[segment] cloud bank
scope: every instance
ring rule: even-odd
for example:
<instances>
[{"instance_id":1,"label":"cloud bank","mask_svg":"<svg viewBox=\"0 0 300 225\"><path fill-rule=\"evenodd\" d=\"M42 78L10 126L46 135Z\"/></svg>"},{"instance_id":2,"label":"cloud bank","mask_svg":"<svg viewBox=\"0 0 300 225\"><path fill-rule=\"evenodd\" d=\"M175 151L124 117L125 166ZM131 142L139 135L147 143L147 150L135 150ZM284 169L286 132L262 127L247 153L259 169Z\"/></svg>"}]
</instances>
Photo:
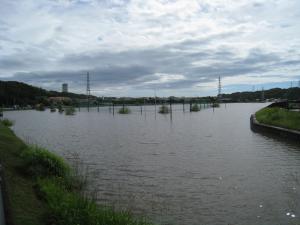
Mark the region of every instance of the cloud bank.
<instances>
[{"instance_id":1,"label":"cloud bank","mask_svg":"<svg viewBox=\"0 0 300 225\"><path fill-rule=\"evenodd\" d=\"M88 70L91 75L91 86L93 94L99 95L130 96L138 96L153 95L154 91L161 95L180 95L201 96L209 94L216 95L217 79L221 75L224 90L230 91L229 87L240 86L244 87L255 85L260 87L265 84L277 82L287 82L300 79L300 2L296 0L257 0L253 1L243 0L238 1L230 0L129 0L35 0L16 1L2 0L0 11L0 79L22 81L49 89L60 90L61 83L68 82L72 92L85 92L85 75Z\"/></svg>"}]
</instances>

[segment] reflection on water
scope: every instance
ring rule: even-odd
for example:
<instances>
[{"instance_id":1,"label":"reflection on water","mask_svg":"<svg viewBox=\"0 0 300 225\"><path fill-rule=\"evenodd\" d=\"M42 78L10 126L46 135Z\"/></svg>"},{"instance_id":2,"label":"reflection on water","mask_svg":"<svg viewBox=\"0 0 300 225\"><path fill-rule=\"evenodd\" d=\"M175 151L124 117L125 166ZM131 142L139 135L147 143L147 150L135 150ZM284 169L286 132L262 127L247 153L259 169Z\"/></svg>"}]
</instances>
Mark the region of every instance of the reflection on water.
<instances>
[{"instance_id":1,"label":"reflection on water","mask_svg":"<svg viewBox=\"0 0 300 225\"><path fill-rule=\"evenodd\" d=\"M66 116L56 113L31 111L17 112L7 112L5 116L16 121L15 132L24 138L66 156L78 153L83 160L90 165L90 173L92 181L92 187L98 191L98 201L103 204L113 205L118 208L126 208L138 215L146 215L154 221L163 224L300 224L300 145L252 132L249 123L249 116L265 104L228 104L217 109L205 109L195 113L183 112L182 105L173 106L172 116L156 114L153 106L147 106L141 111L140 107L133 107L130 115L111 114L109 108L92 109L89 113L83 109L74 116Z\"/></svg>"}]
</instances>

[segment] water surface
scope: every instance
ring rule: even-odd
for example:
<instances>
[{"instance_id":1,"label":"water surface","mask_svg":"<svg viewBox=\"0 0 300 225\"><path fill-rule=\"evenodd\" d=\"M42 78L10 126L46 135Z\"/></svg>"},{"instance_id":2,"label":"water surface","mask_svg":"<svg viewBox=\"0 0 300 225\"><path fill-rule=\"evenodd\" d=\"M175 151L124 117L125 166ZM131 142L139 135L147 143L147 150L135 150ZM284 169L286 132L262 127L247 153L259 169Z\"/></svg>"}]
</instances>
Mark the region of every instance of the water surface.
<instances>
[{"instance_id":1,"label":"water surface","mask_svg":"<svg viewBox=\"0 0 300 225\"><path fill-rule=\"evenodd\" d=\"M91 186L98 192L98 199L100 203L128 209L137 215L145 215L155 222L162 224L194 225L199 224L252 224L300 224L300 146L294 143L250 131L249 116L266 104L228 104L214 110L206 109L196 113L183 112L181 105L174 106L172 116L156 114L153 106L147 106L141 114L139 106L132 108L132 114L128 115L111 114L108 108L93 109L89 112L83 109L74 116L67 116L56 113L32 111L5 112L5 116L16 121L14 131L25 140L41 145L66 157L78 153L84 162L90 165Z\"/></svg>"}]
</instances>

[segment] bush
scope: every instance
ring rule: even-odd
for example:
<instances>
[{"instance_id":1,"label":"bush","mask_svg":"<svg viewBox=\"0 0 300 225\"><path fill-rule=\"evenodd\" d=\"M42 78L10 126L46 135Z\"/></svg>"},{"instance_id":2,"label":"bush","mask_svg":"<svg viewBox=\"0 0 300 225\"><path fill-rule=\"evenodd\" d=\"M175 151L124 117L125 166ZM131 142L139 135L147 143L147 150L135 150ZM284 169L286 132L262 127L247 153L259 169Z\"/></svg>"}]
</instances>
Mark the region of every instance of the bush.
<instances>
[{"instance_id":1,"label":"bush","mask_svg":"<svg viewBox=\"0 0 300 225\"><path fill-rule=\"evenodd\" d=\"M125 107L121 107L123 108L120 108L118 112L121 114L129 114L131 112L129 108Z\"/></svg>"},{"instance_id":2,"label":"bush","mask_svg":"<svg viewBox=\"0 0 300 225\"><path fill-rule=\"evenodd\" d=\"M13 126L14 124L14 122L8 119L4 119L2 120L1 121L1 122L4 126L9 127Z\"/></svg>"},{"instance_id":3,"label":"bush","mask_svg":"<svg viewBox=\"0 0 300 225\"><path fill-rule=\"evenodd\" d=\"M218 102L214 102L212 105L212 107L217 108L215 107L220 107L220 104Z\"/></svg>"},{"instance_id":4,"label":"bush","mask_svg":"<svg viewBox=\"0 0 300 225\"><path fill-rule=\"evenodd\" d=\"M65 115L74 115L76 111L74 107L68 107L67 109L66 107Z\"/></svg>"},{"instance_id":5,"label":"bush","mask_svg":"<svg viewBox=\"0 0 300 225\"><path fill-rule=\"evenodd\" d=\"M43 103L39 103L41 104L37 104L35 107L36 110L39 111L45 111L45 107Z\"/></svg>"},{"instance_id":6,"label":"bush","mask_svg":"<svg viewBox=\"0 0 300 225\"><path fill-rule=\"evenodd\" d=\"M28 146L21 155L25 161L25 170L31 175L38 177L48 177L52 176L63 177L68 177L71 171L70 167L66 164L64 160L58 156L50 152L45 149L35 146Z\"/></svg>"},{"instance_id":7,"label":"bush","mask_svg":"<svg viewBox=\"0 0 300 225\"><path fill-rule=\"evenodd\" d=\"M192 113L193 112L197 112L201 110L200 109L198 105L199 104L193 104L191 108Z\"/></svg>"},{"instance_id":8,"label":"bush","mask_svg":"<svg viewBox=\"0 0 300 225\"><path fill-rule=\"evenodd\" d=\"M159 109L159 113L164 114L168 114L169 113L169 109L166 105L162 105Z\"/></svg>"}]
</instances>

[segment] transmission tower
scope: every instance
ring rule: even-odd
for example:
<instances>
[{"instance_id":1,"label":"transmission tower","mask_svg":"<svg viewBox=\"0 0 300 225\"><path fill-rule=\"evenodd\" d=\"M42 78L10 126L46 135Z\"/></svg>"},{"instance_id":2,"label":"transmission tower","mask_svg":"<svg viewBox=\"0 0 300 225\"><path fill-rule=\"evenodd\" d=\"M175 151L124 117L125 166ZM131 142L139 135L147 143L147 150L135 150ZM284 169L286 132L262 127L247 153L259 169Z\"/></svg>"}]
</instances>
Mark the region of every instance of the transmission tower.
<instances>
[{"instance_id":1,"label":"transmission tower","mask_svg":"<svg viewBox=\"0 0 300 225\"><path fill-rule=\"evenodd\" d=\"M86 92L87 98L87 104L88 110L89 112L90 102L90 79L89 72L87 72L87 80L85 81L87 81L86 85L86 89L87 93Z\"/></svg>"},{"instance_id":2,"label":"transmission tower","mask_svg":"<svg viewBox=\"0 0 300 225\"><path fill-rule=\"evenodd\" d=\"M261 96L261 101L264 102L265 100L265 94L264 87L262 87Z\"/></svg>"},{"instance_id":3,"label":"transmission tower","mask_svg":"<svg viewBox=\"0 0 300 225\"><path fill-rule=\"evenodd\" d=\"M221 96L222 87L221 84L221 78L219 75L218 80L218 97L220 100Z\"/></svg>"}]
</instances>

